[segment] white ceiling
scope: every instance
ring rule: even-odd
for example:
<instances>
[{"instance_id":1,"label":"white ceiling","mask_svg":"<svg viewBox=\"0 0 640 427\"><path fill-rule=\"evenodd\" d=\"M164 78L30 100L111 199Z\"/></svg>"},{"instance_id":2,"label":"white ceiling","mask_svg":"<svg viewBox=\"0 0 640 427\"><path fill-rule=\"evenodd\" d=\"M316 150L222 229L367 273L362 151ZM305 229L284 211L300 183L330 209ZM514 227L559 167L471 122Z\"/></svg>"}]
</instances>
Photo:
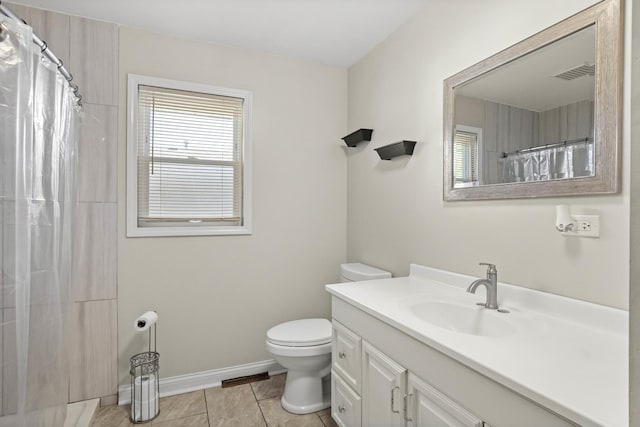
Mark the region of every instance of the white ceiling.
<instances>
[{"instance_id":1,"label":"white ceiling","mask_svg":"<svg viewBox=\"0 0 640 427\"><path fill-rule=\"evenodd\" d=\"M347 67L353 64L405 22L429 0L177 0L11 0L12 2L115 23L230 46L248 48L283 56L327 64Z\"/></svg>"}]
</instances>

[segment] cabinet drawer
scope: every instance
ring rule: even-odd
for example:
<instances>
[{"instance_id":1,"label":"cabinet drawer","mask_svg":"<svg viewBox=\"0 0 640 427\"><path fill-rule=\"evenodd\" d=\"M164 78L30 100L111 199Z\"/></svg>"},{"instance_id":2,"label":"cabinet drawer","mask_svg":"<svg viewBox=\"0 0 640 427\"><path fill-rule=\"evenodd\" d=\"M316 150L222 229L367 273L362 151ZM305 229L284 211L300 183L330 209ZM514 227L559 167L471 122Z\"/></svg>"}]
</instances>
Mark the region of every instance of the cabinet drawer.
<instances>
[{"instance_id":1,"label":"cabinet drawer","mask_svg":"<svg viewBox=\"0 0 640 427\"><path fill-rule=\"evenodd\" d=\"M333 320L333 333L332 338L333 342L332 349L332 360L333 368L352 389L357 393L361 393L361 378L362 374L361 363L361 355L362 341L360 337L335 320Z\"/></svg>"},{"instance_id":2,"label":"cabinet drawer","mask_svg":"<svg viewBox=\"0 0 640 427\"><path fill-rule=\"evenodd\" d=\"M332 384L331 403L331 413L332 417L339 427L361 427L361 397L350 388L342 379L335 370L332 370L331 380Z\"/></svg>"}]
</instances>

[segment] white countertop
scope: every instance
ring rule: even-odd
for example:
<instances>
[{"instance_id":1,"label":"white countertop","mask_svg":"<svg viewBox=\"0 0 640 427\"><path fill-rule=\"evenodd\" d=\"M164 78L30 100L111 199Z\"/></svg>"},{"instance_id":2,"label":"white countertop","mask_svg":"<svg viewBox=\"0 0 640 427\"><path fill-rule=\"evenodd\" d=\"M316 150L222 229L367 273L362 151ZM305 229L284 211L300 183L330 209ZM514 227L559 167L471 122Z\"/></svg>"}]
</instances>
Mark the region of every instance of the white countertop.
<instances>
[{"instance_id":1,"label":"white countertop","mask_svg":"<svg viewBox=\"0 0 640 427\"><path fill-rule=\"evenodd\" d=\"M479 289L477 296L465 292L467 286L477 278L411 264L410 277L326 285L328 292L490 378L548 408L584 426L628 427L628 312L621 310L502 283L498 283L498 302L500 307L511 311L508 318L518 329L514 334L500 337L475 336L437 327L418 318L407 308L407 304L422 300L484 301L484 292Z\"/></svg>"}]
</instances>

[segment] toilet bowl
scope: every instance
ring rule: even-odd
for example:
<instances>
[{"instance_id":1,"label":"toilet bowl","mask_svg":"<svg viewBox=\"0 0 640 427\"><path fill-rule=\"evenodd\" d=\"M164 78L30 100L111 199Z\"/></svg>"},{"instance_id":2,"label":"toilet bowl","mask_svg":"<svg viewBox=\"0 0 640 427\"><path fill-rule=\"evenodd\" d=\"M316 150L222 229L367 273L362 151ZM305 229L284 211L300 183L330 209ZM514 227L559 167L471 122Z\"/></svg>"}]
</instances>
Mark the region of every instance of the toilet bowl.
<instances>
[{"instance_id":1,"label":"toilet bowl","mask_svg":"<svg viewBox=\"0 0 640 427\"><path fill-rule=\"evenodd\" d=\"M305 414L315 412L330 407L330 383L322 379L328 379L331 369L332 328L330 320L324 319L302 319L286 322L275 326L267 331L266 347L276 361L288 371L281 403L282 407L289 412L297 414ZM344 282L390 278L391 273L360 263L341 264L340 273L340 281Z\"/></svg>"},{"instance_id":2,"label":"toilet bowl","mask_svg":"<svg viewBox=\"0 0 640 427\"><path fill-rule=\"evenodd\" d=\"M331 342L332 330L331 323L326 319L302 319L283 323L273 327L267 333L266 348L280 365L288 370L283 394L281 400L282 407L289 412L297 414L305 414L314 412L330 407L330 396L327 390L323 390L323 378L330 374L331 365Z\"/></svg>"}]
</instances>

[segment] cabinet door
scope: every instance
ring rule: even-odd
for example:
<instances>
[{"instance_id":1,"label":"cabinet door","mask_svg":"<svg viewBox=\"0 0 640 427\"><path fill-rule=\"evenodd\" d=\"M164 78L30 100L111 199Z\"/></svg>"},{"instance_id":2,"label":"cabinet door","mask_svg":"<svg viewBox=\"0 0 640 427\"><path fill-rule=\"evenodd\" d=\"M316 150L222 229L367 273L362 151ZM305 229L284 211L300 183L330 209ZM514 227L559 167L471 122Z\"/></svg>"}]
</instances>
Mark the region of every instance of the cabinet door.
<instances>
[{"instance_id":1,"label":"cabinet door","mask_svg":"<svg viewBox=\"0 0 640 427\"><path fill-rule=\"evenodd\" d=\"M484 422L469 412L460 406L433 387L411 373L409 373L405 406L407 422L407 427L482 427Z\"/></svg>"},{"instance_id":2,"label":"cabinet door","mask_svg":"<svg viewBox=\"0 0 640 427\"><path fill-rule=\"evenodd\" d=\"M361 390L361 364L362 360L361 349L361 338L357 335L335 320L333 322L333 338L332 355L333 367L351 388L359 394Z\"/></svg>"},{"instance_id":3,"label":"cabinet door","mask_svg":"<svg viewBox=\"0 0 640 427\"><path fill-rule=\"evenodd\" d=\"M366 342L363 342L363 350L362 401L362 420L363 426L372 427L404 427L404 418L403 398L406 385L406 369Z\"/></svg>"},{"instance_id":4,"label":"cabinet door","mask_svg":"<svg viewBox=\"0 0 640 427\"><path fill-rule=\"evenodd\" d=\"M337 425L341 427L361 427L361 397L353 391L342 379L334 369L331 376L332 385L331 402L331 414Z\"/></svg>"}]
</instances>

